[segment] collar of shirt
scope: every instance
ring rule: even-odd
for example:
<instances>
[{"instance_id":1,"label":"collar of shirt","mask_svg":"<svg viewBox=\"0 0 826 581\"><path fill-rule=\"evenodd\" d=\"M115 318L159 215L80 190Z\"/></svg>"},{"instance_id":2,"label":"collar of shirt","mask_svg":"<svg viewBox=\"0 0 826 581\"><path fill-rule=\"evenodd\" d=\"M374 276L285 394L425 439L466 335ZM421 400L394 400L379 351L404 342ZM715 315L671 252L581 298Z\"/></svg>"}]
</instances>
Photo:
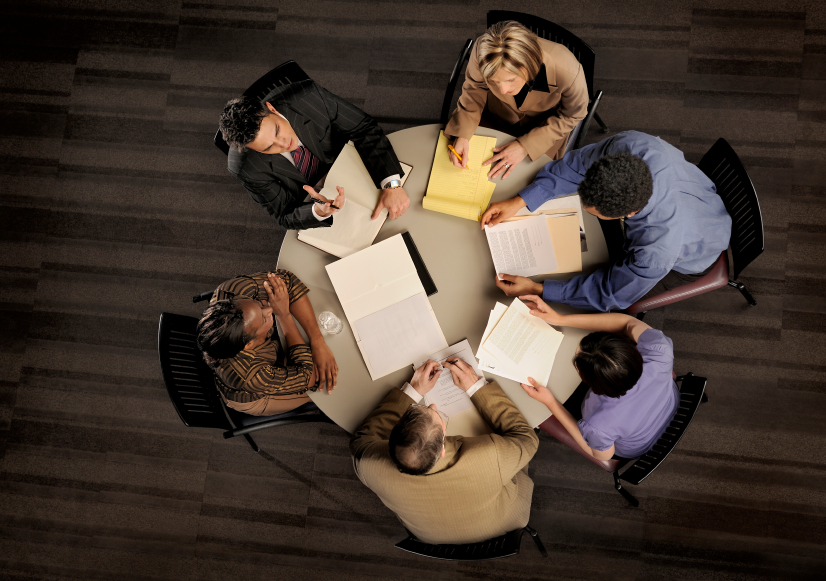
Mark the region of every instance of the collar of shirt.
<instances>
[{"instance_id":1,"label":"collar of shirt","mask_svg":"<svg viewBox=\"0 0 826 581\"><path fill-rule=\"evenodd\" d=\"M514 100L518 108L521 107L530 91L534 90L542 92L550 93L547 77L545 65L546 64L542 63L536 76L530 81L526 82L521 91L514 96Z\"/></svg>"},{"instance_id":2,"label":"collar of shirt","mask_svg":"<svg viewBox=\"0 0 826 581\"><path fill-rule=\"evenodd\" d=\"M279 154L285 157L295 168L295 161L290 151L286 151ZM299 147L304 145L296 133L296 139ZM284 116L277 112L275 113L281 117L281 118L287 120Z\"/></svg>"}]
</instances>

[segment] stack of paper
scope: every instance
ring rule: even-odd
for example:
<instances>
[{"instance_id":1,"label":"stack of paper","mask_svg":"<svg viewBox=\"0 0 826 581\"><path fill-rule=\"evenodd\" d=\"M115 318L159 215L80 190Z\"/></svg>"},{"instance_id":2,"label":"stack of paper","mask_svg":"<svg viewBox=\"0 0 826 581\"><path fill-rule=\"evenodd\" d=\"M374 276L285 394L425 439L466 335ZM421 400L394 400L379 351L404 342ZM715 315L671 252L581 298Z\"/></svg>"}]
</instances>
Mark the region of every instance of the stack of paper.
<instances>
[{"instance_id":1,"label":"stack of paper","mask_svg":"<svg viewBox=\"0 0 826 581\"><path fill-rule=\"evenodd\" d=\"M454 384L449 364L443 368L435 386L424 397L426 405L436 404L438 410L451 417L474 407L470 399L465 392ZM417 369L428 359L432 359L442 364L448 359L454 361L458 358L469 364L473 369L478 377L482 376L467 339L433 354L413 364L413 368Z\"/></svg>"},{"instance_id":2,"label":"stack of paper","mask_svg":"<svg viewBox=\"0 0 826 581\"><path fill-rule=\"evenodd\" d=\"M493 149L496 145L496 138L475 135L470 139L469 168L456 168L449 160L448 141L443 131L440 133L426 195L423 200L423 208L472 220L479 221L482 213L486 210L496 185L487 178L491 166L482 166L482 162L493 156Z\"/></svg>"},{"instance_id":3,"label":"stack of paper","mask_svg":"<svg viewBox=\"0 0 826 581\"><path fill-rule=\"evenodd\" d=\"M542 385L546 385L552 369L555 357L564 335L540 319L530 314L530 309L516 297L509 307L498 302L491 314L476 356L479 361L479 369L522 383L528 383L528 377L532 377Z\"/></svg>"}]
</instances>

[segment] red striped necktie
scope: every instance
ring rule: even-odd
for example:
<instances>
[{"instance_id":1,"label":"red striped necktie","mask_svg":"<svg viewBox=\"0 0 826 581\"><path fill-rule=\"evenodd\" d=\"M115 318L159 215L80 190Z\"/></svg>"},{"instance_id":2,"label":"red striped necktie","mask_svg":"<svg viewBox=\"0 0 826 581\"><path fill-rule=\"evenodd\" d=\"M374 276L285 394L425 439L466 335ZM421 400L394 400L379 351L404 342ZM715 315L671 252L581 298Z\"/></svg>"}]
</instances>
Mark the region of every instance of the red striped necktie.
<instances>
[{"instance_id":1,"label":"red striped necktie","mask_svg":"<svg viewBox=\"0 0 826 581\"><path fill-rule=\"evenodd\" d=\"M296 168L300 171L310 185L315 185L319 177L318 175L319 159L315 156L304 146L299 146L297 149L292 151L291 154L294 160Z\"/></svg>"}]
</instances>

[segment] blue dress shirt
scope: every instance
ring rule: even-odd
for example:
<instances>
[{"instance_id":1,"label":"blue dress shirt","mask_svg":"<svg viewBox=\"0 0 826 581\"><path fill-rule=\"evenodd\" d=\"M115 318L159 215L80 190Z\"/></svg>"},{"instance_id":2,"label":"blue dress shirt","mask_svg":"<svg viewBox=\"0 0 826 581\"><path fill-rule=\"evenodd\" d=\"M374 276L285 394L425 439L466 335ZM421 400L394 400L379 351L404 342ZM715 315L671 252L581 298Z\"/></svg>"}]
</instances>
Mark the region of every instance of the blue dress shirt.
<instances>
[{"instance_id":1,"label":"blue dress shirt","mask_svg":"<svg viewBox=\"0 0 826 581\"><path fill-rule=\"evenodd\" d=\"M713 182L696 166L686 161L682 152L659 138L635 131L626 131L595 144L567 153L562 159L548 163L539 173L533 183L519 193L532 212L549 199L576 193L590 165L603 156L621 153L630 153L643 159L651 171L653 179L653 193L645 208L626 220L626 256L620 262L598 270L589 275L580 275L568 281L545 280L542 297L548 302L567 304L581 309L603 311L627 308L650 290L671 270L686 274L699 273L710 267L728 246L731 232L731 220Z\"/></svg>"}]
</instances>

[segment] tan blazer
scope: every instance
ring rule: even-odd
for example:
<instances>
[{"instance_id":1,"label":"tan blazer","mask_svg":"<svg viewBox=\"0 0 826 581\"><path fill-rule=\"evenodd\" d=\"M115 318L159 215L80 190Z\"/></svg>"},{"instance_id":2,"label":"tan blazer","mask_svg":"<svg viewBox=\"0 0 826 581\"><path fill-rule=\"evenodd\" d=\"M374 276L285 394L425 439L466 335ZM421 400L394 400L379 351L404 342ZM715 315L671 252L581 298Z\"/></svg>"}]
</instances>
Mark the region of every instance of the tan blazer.
<instances>
[{"instance_id":1,"label":"tan blazer","mask_svg":"<svg viewBox=\"0 0 826 581\"><path fill-rule=\"evenodd\" d=\"M477 128L486 105L489 111L509 125L520 124L534 127L517 139L526 149L531 160L535 160L545 152L553 159L561 158L568 135L586 115L589 101L587 85L581 65L567 48L563 45L539 38L545 66L549 92L543 92L535 89L529 92L521 107L517 108L513 95L504 95L493 85L489 86L481 74L478 55L478 39L468 63L462 94L445 130L445 135L470 139Z\"/></svg>"},{"instance_id":2,"label":"tan blazer","mask_svg":"<svg viewBox=\"0 0 826 581\"><path fill-rule=\"evenodd\" d=\"M538 438L523 416L495 382L483 387L472 396L472 402L495 433L476 437L450 436L445 441L446 453L427 474L416 476L400 473L389 455L388 440L391 430L414 400L399 389L393 389L353 435L350 445L356 474L398 517L406 528L421 541L440 544L457 544L482 541L525 526L529 519L533 483L527 473L527 465L538 448Z\"/></svg>"}]
</instances>

